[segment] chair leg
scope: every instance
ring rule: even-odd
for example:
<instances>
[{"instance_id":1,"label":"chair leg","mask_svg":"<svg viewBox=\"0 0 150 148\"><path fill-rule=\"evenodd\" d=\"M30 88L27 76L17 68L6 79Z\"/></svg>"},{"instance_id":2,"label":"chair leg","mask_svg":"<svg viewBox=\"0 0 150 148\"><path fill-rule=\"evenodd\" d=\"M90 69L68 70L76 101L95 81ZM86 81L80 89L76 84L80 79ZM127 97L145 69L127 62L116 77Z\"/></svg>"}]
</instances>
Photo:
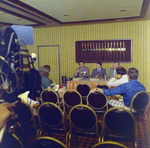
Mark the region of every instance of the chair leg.
<instances>
[{"instance_id":1,"label":"chair leg","mask_svg":"<svg viewBox=\"0 0 150 148\"><path fill-rule=\"evenodd\" d=\"M78 147L78 135L76 134L74 135L75 147Z\"/></svg>"},{"instance_id":2,"label":"chair leg","mask_svg":"<svg viewBox=\"0 0 150 148\"><path fill-rule=\"evenodd\" d=\"M147 124L148 134L150 137L150 129L149 124L149 120L146 113L145 115Z\"/></svg>"},{"instance_id":3,"label":"chair leg","mask_svg":"<svg viewBox=\"0 0 150 148\"><path fill-rule=\"evenodd\" d=\"M71 136L70 130L66 135L66 144L67 148L70 148L71 138L72 134Z\"/></svg>"}]
</instances>

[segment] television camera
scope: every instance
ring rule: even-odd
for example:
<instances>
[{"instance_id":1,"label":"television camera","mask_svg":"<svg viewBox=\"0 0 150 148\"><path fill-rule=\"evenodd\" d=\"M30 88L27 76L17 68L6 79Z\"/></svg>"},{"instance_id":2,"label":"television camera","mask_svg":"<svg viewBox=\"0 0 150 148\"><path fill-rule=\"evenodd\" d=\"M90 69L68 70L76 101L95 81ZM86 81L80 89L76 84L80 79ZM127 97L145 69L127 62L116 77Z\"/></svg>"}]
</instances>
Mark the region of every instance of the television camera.
<instances>
[{"instance_id":1,"label":"television camera","mask_svg":"<svg viewBox=\"0 0 150 148\"><path fill-rule=\"evenodd\" d=\"M23 93L27 91L29 91L33 93L37 96L38 96L40 92L40 88L38 89L36 84L36 78L37 72L34 68L34 63L36 56L33 52L30 56L29 51L26 49L21 45L20 45L19 41L22 41L24 45L25 44L26 44L24 40L22 39L18 39L17 33L15 31L12 27L2 27L4 28L0 28L0 86L1 100L4 100L8 102L14 102L18 95Z\"/></svg>"},{"instance_id":2,"label":"television camera","mask_svg":"<svg viewBox=\"0 0 150 148\"><path fill-rule=\"evenodd\" d=\"M15 25L17 26L8 27L4 27L0 28L0 103L5 102L9 102L15 104L16 104L17 107L13 109L17 111L21 110L21 102L19 97L17 96L29 90L31 94L37 97L41 96L40 95L41 89L41 80L40 76L38 72L34 67L34 61L36 60L36 56L33 52L30 56L29 52L24 46L26 47L26 41L24 40L29 39L27 36L26 39L23 36L25 32L29 33L27 26L24 27L28 30L25 30L23 30L23 34L20 30L18 34L18 27L22 29L23 29L22 26L19 26ZM16 120L15 120L10 123L10 125L16 122ZM34 42L32 40L31 44ZM15 111L16 115L18 113ZM23 38L20 38L20 36L23 37ZM34 37L30 37L32 39ZM18 123L18 118L17 121Z\"/></svg>"}]
</instances>

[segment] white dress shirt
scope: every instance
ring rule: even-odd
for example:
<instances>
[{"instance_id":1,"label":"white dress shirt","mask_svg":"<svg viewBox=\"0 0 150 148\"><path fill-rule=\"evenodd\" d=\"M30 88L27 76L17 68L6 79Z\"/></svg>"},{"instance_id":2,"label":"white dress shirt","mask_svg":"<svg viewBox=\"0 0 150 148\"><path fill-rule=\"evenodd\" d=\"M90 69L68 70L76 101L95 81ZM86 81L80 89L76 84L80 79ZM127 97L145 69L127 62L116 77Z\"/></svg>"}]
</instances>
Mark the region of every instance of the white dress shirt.
<instances>
[{"instance_id":1,"label":"white dress shirt","mask_svg":"<svg viewBox=\"0 0 150 148\"><path fill-rule=\"evenodd\" d=\"M111 78L107 84L109 86L116 86L120 85L124 83L127 83L128 81L128 75L126 74L122 76L123 77L119 79Z\"/></svg>"}]
</instances>

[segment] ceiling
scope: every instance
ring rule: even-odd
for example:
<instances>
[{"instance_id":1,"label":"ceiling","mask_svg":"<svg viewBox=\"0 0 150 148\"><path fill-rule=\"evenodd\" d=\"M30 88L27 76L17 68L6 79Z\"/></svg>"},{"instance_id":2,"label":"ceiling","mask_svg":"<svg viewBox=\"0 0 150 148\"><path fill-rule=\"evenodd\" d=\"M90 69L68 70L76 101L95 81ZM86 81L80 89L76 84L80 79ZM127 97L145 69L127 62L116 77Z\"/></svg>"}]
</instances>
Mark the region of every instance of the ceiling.
<instances>
[{"instance_id":1,"label":"ceiling","mask_svg":"<svg viewBox=\"0 0 150 148\"><path fill-rule=\"evenodd\" d=\"M141 20L150 19L150 11L149 4L150 0L0 0L0 27L3 26L16 24L17 25L29 25L35 27L49 27L67 25L85 24L110 22L123 21Z\"/></svg>"}]
</instances>

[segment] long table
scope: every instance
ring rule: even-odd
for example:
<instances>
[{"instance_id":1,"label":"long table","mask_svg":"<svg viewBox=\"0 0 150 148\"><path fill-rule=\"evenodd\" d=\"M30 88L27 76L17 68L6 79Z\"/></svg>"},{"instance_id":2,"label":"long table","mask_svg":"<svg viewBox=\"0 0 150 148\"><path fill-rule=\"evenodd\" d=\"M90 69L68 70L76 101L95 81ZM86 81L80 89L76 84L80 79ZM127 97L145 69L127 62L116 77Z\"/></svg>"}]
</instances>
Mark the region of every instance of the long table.
<instances>
[{"instance_id":1,"label":"long table","mask_svg":"<svg viewBox=\"0 0 150 148\"><path fill-rule=\"evenodd\" d=\"M84 83L88 84L91 88L92 89L96 87L96 85L101 84L102 85L106 85L108 81L109 80L104 81L106 80L101 79L98 81L90 81L90 79L82 79L78 81L71 80L73 81L66 81L66 90L71 89L76 89L76 88L79 83Z\"/></svg>"}]
</instances>

